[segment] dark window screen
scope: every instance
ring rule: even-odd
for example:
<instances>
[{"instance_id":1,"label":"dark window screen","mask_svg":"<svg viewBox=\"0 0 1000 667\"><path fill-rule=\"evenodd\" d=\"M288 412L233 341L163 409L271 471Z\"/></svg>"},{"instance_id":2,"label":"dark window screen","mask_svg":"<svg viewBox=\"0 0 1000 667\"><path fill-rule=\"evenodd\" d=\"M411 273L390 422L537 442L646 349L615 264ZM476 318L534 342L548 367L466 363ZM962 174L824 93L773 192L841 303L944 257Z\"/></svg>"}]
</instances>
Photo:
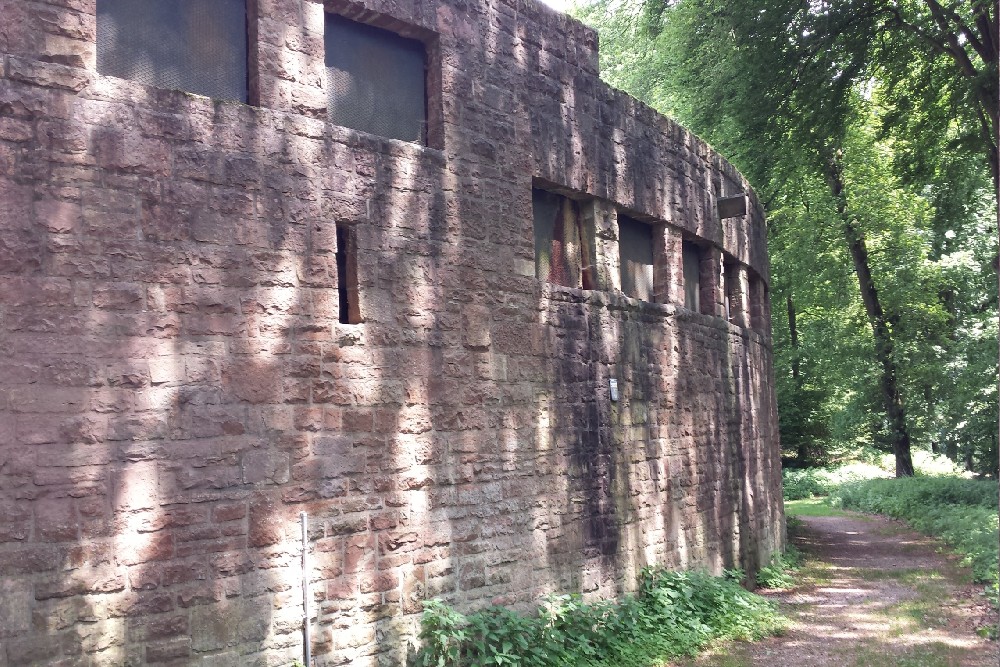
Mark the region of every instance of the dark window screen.
<instances>
[{"instance_id":1,"label":"dark window screen","mask_svg":"<svg viewBox=\"0 0 1000 667\"><path fill-rule=\"evenodd\" d=\"M247 70L247 21L245 0L97 0L97 66L100 73L162 88L182 90L222 100L246 102L248 97Z\"/></svg>"},{"instance_id":2,"label":"dark window screen","mask_svg":"<svg viewBox=\"0 0 1000 667\"><path fill-rule=\"evenodd\" d=\"M751 327L757 330L764 330L764 316L766 305L766 291L764 283L758 276L751 274L749 281L750 323Z\"/></svg>"},{"instance_id":3,"label":"dark window screen","mask_svg":"<svg viewBox=\"0 0 1000 667\"><path fill-rule=\"evenodd\" d=\"M569 287L589 287L585 282L582 269L581 224L578 203L558 194L536 189L532 192L534 228L536 276L541 280Z\"/></svg>"},{"instance_id":4,"label":"dark window screen","mask_svg":"<svg viewBox=\"0 0 1000 667\"><path fill-rule=\"evenodd\" d=\"M702 253L700 248L695 244L685 241L682 245L683 273L684 281L684 304L686 308L698 312L700 309L700 277Z\"/></svg>"},{"instance_id":5,"label":"dark window screen","mask_svg":"<svg viewBox=\"0 0 1000 667\"><path fill-rule=\"evenodd\" d=\"M653 267L652 228L648 225L624 216L619 216L619 240L621 283L622 291L628 296L647 301L653 301Z\"/></svg>"},{"instance_id":6,"label":"dark window screen","mask_svg":"<svg viewBox=\"0 0 1000 667\"><path fill-rule=\"evenodd\" d=\"M332 123L381 136L424 144L426 123L425 75L426 52L423 44L388 31L355 22L333 14L327 14L325 32L325 60L327 71L328 116Z\"/></svg>"},{"instance_id":7,"label":"dark window screen","mask_svg":"<svg viewBox=\"0 0 1000 667\"><path fill-rule=\"evenodd\" d=\"M738 323L741 307L741 287L739 279L739 266L733 262L724 261L723 266L723 274L725 302L726 319L731 322Z\"/></svg>"}]
</instances>

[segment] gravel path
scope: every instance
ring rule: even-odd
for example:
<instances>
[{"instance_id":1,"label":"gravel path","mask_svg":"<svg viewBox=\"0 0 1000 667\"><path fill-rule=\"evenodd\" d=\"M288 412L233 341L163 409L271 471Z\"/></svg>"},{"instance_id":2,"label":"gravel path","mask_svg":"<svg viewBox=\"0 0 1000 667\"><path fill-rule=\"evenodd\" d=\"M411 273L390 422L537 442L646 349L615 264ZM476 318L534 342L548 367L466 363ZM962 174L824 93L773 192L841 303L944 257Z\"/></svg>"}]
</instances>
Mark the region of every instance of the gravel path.
<instances>
[{"instance_id":1,"label":"gravel path","mask_svg":"<svg viewBox=\"0 0 1000 667\"><path fill-rule=\"evenodd\" d=\"M976 629L991 622L995 628L997 617L981 595L982 586L970 584L968 571L957 566L954 558L937 553L937 543L885 518L850 514L843 516L802 516L792 532L793 543L804 553L805 561L799 577L803 583L789 592L762 592L777 601L790 622L787 634L752 644L733 644L719 647L695 660L678 665L726 667L760 666L786 667L996 667L1000 662L1000 646L976 635Z\"/></svg>"}]
</instances>

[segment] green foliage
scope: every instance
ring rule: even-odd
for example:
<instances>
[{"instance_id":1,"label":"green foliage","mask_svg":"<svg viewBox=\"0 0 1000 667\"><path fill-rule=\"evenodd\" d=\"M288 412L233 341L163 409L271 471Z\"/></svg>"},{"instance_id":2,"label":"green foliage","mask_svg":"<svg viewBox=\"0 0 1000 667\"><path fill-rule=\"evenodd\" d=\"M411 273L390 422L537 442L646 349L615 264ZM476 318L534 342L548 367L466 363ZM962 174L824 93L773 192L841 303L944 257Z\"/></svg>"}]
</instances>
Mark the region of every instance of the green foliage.
<instances>
[{"instance_id":1,"label":"green foliage","mask_svg":"<svg viewBox=\"0 0 1000 667\"><path fill-rule=\"evenodd\" d=\"M828 495L842 484L849 481L889 476L886 471L874 465L859 462L831 468L784 469L782 473L783 481L783 495L786 500L794 500L811 497Z\"/></svg>"},{"instance_id":2,"label":"green foliage","mask_svg":"<svg viewBox=\"0 0 1000 667\"><path fill-rule=\"evenodd\" d=\"M880 386L883 369L844 236L845 221L857 228L868 244L868 263L893 346L891 357L913 447L943 451L976 472L997 475L997 320L995 194L986 157L993 148L981 105L996 98L995 56L987 63L968 38L986 25L975 15L997 11L990 3L952 3L947 17L933 18L926 2L859 0L817 4L790 0L597 0L577 10L577 15L600 31L602 77L661 111L672 115L713 144L751 180L768 212L776 392L784 457L799 466L830 465L869 445L886 451L892 439ZM830 158L841 155L845 190L835 197L827 179ZM934 43L967 50L972 68L958 69L947 48L934 48ZM964 20L970 32L956 38Z\"/></svg>"},{"instance_id":3,"label":"green foliage","mask_svg":"<svg viewBox=\"0 0 1000 667\"><path fill-rule=\"evenodd\" d=\"M758 639L781 630L783 622L770 602L746 590L730 579L697 572L675 572L649 567L642 574L638 594L623 597L619 602L605 601L586 603L577 595L552 596L532 615L520 614L502 607L493 607L465 616L438 600L426 602L420 637L423 645L415 660L420 667L480 667L509 665L519 667L648 667L673 657L691 654L712 639Z\"/></svg>"},{"instance_id":4,"label":"green foliage","mask_svg":"<svg viewBox=\"0 0 1000 667\"><path fill-rule=\"evenodd\" d=\"M793 546L789 546L784 554L774 556L768 565L761 568L757 575L756 580L757 585L766 588L778 589L789 588L795 584L795 579L793 575L797 572L801 564L801 555Z\"/></svg>"},{"instance_id":5,"label":"green foliage","mask_svg":"<svg viewBox=\"0 0 1000 667\"><path fill-rule=\"evenodd\" d=\"M786 501L815 497L827 496L835 492L844 484L861 481L891 477L894 464L892 455L869 455L870 461L855 461L836 466L823 468L783 469L783 496ZM916 476L944 476L959 477L964 473L953 461L942 455L937 455L922 451L917 451L912 455Z\"/></svg>"},{"instance_id":6,"label":"green foliage","mask_svg":"<svg viewBox=\"0 0 1000 667\"><path fill-rule=\"evenodd\" d=\"M908 522L919 531L938 537L963 555L965 564L971 565L975 581L987 583L995 602L998 589L998 542L1000 535L998 528L998 487L995 481L966 479L958 477L915 477L908 479L876 479L847 483L832 491L830 498L834 504L845 508L888 515Z\"/></svg>"}]
</instances>

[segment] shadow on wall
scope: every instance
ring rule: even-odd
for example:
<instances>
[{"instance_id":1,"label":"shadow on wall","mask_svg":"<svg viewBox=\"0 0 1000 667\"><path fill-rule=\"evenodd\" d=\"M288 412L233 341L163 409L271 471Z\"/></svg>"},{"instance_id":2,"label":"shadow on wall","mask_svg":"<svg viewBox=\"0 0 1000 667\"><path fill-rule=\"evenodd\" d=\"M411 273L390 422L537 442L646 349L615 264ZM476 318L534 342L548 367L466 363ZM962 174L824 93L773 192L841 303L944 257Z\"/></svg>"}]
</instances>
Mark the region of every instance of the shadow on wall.
<instances>
[{"instance_id":1,"label":"shadow on wall","mask_svg":"<svg viewBox=\"0 0 1000 667\"><path fill-rule=\"evenodd\" d=\"M569 68L542 82L537 73L554 56L498 13L478 16L450 16L449 39L476 42L484 56L461 67L444 62L446 153L333 127L322 120L156 90L53 63L5 61L0 104L0 342L8 354L0 373L0 635L8 663L263 665L302 655L298 512L309 512L314 654L321 664L398 664L416 631L423 598L438 595L466 610L499 601L526 607L554 589L619 594L644 564L661 561L683 565L703 559L706 536L727 527L724 513L694 525L688 498L706 480L730 483L712 448L733 440L730 423L702 427L704 413L732 415L735 408L708 401L721 379L686 372L720 363L665 310L652 313L621 297L546 286L517 268L532 264L531 176L541 169L621 202L660 201L663 185L625 159L624 136L609 137L594 167L595 138L603 132L594 81ZM355 226L362 324L339 323L337 223ZM722 512L718 484L696 500L704 515ZM562 147L543 157L525 149L534 137ZM530 20L557 21L544 8L526 8ZM611 376L624 388L618 404L607 396ZM544 128L529 108L543 98Z\"/></svg>"},{"instance_id":2,"label":"shadow on wall","mask_svg":"<svg viewBox=\"0 0 1000 667\"><path fill-rule=\"evenodd\" d=\"M723 361L727 356L722 325L712 317L687 311L678 311L676 326L677 371L672 393L677 419L672 430L671 474L675 472L672 462L677 461L683 506L681 512L683 534L678 565L684 567L697 563L717 574L736 563L728 538L734 538L733 475L733 444L729 432L729 423L736 416L725 409L726 393L731 387L731 376Z\"/></svg>"},{"instance_id":3,"label":"shadow on wall","mask_svg":"<svg viewBox=\"0 0 1000 667\"><path fill-rule=\"evenodd\" d=\"M305 236L259 212L275 193L262 185L273 180L244 157L266 139L255 133L257 111L244 107L199 103L179 94L155 93L156 114L141 109L145 92L119 84L124 90L92 89L94 96L141 100L135 106L78 98L74 120L43 121L31 112L19 117L49 144L23 147L21 174L33 174L32 163L93 155L93 165L57 170L35 190L34 223L42 251L39 272L21 276L23 300L6 302L19 321L10 321L6 334L13 357L38 373L12 389L19 462L33 473L7 479L10 495L34 500L33 547L6 553L24 566L28 560L54 567L25 585L33 620L25 638L8 643L8 657L15 665L81 652L98 660L134 664L188 659L202 655L235 659L235 645L276 646L273 596L296 585L280 566L292 558L293 547L249 551L267 543L274 525L257 511L270 485L285 481L303 443L284 435L283 424L292 422L294 407L285 404L283 377L294 376L294 349L300 337L296 320L321 303L303 303L296 276L308 276L316 256L300 244ZM49 146L70 147L68 154L52 153Z\"/></svg>"},{"instance_id":4,"label":"shadow on wall","mask_svg":"<svg viewBox=\"0 0 1000 667\"><path fill-rule=\"evenodd\" d=\"M601 358L605 355L599 309L592 309L584 292L550 286L548 298L540 300L539 309L548 323L540 329L543 340L539 362L545 370L539 384L540 389L538 446L547 450L552 464L547 488L560 488L559 496L548 495L548 526L544 533L548 566L556 573L559 589L592 592L605 585L605 576L619 564L624 517L620 517L616 494L617 472L620 462L616 449L607 393L603 388Z\"/></svg>"}]
</instances>

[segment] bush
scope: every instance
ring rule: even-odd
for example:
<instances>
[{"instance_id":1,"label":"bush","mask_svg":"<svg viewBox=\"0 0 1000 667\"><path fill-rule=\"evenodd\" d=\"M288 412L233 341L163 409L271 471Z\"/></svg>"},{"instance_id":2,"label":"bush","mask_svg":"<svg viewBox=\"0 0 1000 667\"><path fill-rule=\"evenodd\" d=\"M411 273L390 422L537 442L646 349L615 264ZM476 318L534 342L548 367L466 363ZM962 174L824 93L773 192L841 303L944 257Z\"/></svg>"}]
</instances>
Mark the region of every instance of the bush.
<instances>
[{"instance_id":1,"label":"bush","mask_svg":"<svg viewBox=\"0 0 1000 667\"><path fill-rule=\"evenodd\" d=\"M987 584L995 602L998 589L998 487L995 481L975 480L956 477L915 477L899 479L876 479L845 484L832 492L830 500L834 505L866 512L885 514L908 522L916 529L926 534L938 537L963 556L964 563L971 566L975 580Z\"/></svg>"},{"instance_id":2,"label":"bush","mask_svg":"<svg viewBox=\"0 0 1000 667\"><path fill-rule=\"evenodd\" d=\"M944 455L920 450L914 450L911 456L916 476L961 476L965 473L961 466ZM882 461L882 467L894 472L895 462L893 455L885 454Z\"/></svg>"},{"instance_id":3,"label":"bush","mask_svg":"<svg viewBox=\"0 0 1000 667\"><path fill-rule=\"evenodd\" d=\"M426 602L420 637L423 643L415 662L422 667L471 667L500 666L523 667L648 667L670 658L691 654L711 639L756 639L779 631L784 625L771 603L728 579L695 572L677 572L648 568L643 572L638 592L617 602L605 601L586 603L577 595L553 596L532 615L523 615L501 607L491 607L465 617L438 600Z\"/></svg>"},{"instance_id":4,"label":"bush","mask_svg":"<svg viewBox=\"0 0 1000 667\"><path fill-rule=\"evenodd\" d=\"M812 497L827 496L842 484L864 480L894 477L895 461L892 454L873 455L874 463L858 461L825 468L783 469L782 474L785 500L795 500ZM945 476L958 477L963 475L962 469L954 462L943 455L917 450L911 454L916 476Z\"/></svg>"},{"instance_id":5,"label":"bush","mask_svg":"<svg viewBox=\"0 0 1000 667\"><path fill-rule=\"evenodd\" d=\"M855 462L833 468L785 469L782 472L783 482L783 492L785 500L793 500L828 495L843 483L867 479L888 477L889 473L885 470L875 465L861 462Z\"/></svg>"}]
</instances>

